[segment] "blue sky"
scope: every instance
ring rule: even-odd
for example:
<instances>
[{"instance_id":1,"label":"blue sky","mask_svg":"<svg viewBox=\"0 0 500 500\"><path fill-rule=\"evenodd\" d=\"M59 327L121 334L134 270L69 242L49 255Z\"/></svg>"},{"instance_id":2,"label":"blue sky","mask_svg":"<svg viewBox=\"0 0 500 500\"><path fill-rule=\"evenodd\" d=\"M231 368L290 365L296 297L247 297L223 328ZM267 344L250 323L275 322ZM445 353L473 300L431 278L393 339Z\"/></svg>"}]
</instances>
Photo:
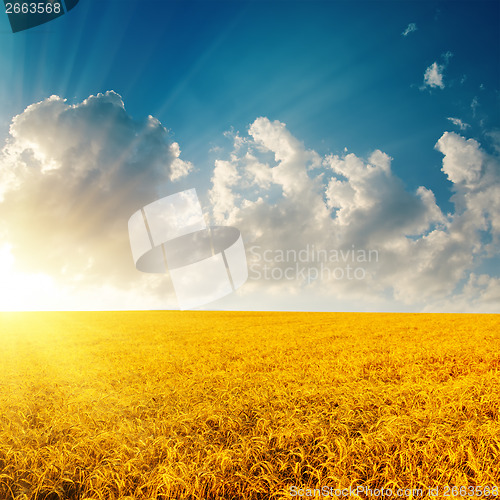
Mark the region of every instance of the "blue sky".
<instances>
[{"instance_id":1,"label":"blue sky","mask_svg":"<svg viewBox=\"0 0 500 500\"><path fill-rule=\"evenodd\" d=\"M477 95L489 127L499 127L497 88L500 80L499 2L339 2L335 1L271 2L178 1L174 2L109 2L81 0L78 9L54 22L13 36L8 32L7 16L2 16L2 67L9 69L1 80L2 94L8 103L4 120L36 101L55 94L78 101L98 92L113 90L121 94L132 117L151 113L166 125L184 147L185 157L195 158L200 141L218 140L221 133L231 127L244 129L258 115L284 121L310 148L340 150L346 146L363 154L378 147L397 158L402 170L414 157L415 146L428 151L447 124L446 115L459 116L475 125L470 104ZM448 91L418 92L425 68L447 51L454 53L446 72ZM404 38L401 33L411 21L419 28ZM424 178L428 181L435 169L429 167ZM409 165L407 175L412 179L416 169ZM414 184L423 182L415 177Z\"/></svg>"},{"instance_id":2,"label":"blue sky","mask_svg":"<svg viewBox=\"0 0 500 500\"><path fill-rule=\"evenodd\" d=\"M233 140L222 135L228 130L239 131L242 136L259 116L286 124L287 132L322 157L349 152L366 159L376 149L392 157L391 170L409 193L422 186L432 191L442 213L454 212L453 184L442 171L443 154L434 147L446 130L477 141L486 155L496 152L491 134L500 129L500 4L495 1L354 1L174 1L110 1L82 0L73 11L47 24L12 35L6 15L0 17L0 140L5 141L12 118L30 105L56 95L75 105L92 95L112 90L121 96L128 114L137 121L153 115L170 131L170 140L179 143L183 160L193 163L194 171L177 186L197 188L204 203L208 203L216 158L229 156ZM424 85L424 74L435 62L443 78L443 86ZM492 276L497 276L491 264L480 264ZM457 118L465 124L463 130L447 118ZM410 23L415 23L417 30L402 35ZM333 175L325 169L325 178Z\"/></svg>"}]
</instances>

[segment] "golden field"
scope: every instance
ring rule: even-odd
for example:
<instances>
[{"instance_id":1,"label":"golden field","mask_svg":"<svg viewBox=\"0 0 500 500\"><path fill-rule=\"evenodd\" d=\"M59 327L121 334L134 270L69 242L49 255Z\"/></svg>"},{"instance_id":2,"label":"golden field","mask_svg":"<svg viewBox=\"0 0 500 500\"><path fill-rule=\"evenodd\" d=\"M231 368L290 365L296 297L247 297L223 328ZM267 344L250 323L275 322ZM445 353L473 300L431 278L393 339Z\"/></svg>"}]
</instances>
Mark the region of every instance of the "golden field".
<instances>
[{"instance_id":1,"label":"golden field","mask_svg":"<svg viewBox=\"0 0 500 500\"><path fill-rule=\"evenodd\" d=\"M351 498L373 498L378 487L410 499L428 495L428 488L437 488L438 498L494 498L500 483L500 315L192 312L160 312L0 313L0 499L107 499L250 499L309 498L331 486L332 498L347 498L332 490L350 488Z\"/></svg>"}]
</instances>

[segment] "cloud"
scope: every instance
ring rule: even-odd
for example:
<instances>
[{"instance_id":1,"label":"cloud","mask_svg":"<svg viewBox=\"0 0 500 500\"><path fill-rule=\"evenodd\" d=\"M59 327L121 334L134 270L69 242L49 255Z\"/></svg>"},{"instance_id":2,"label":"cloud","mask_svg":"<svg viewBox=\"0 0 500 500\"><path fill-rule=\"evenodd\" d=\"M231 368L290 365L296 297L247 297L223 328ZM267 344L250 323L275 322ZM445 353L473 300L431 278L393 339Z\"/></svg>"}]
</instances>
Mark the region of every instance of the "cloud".
<instances>
[{"instance_id":1,"label":"cloud","mask_svg":"<svg viewBox=\"0 0 500 500\"><path fill-rule=\"evenodd\" d=\"M440 56L444 59L446 66L448 63L452 56L453 58L453 53L450 51L448 51L444 53Z\"/></svg>"},{"instance_id":2,"label":"cloud","mask_svg":"<svg viewBox=\"0 0 500 500\"><path fill-rule=\"evenodd\" d=\"M134 268L128 241L127 220L136 210L172 189L171 184L192 170L192 164L182 161L178 144L169 142L167 130L152 115L138 122L129 115L120 96L112 91L92 96L77 104L71 105L57 95L27 107L25 111L12 119L9 138L0 153L0 209L1 213L0 234L11 246L18 267L27 273L44 273L67 286L114 286L127 289L148 279Z\"/></svg>"},{"instance_id":3,"label":"cloud","mask_svg":"<svg viewBox=\"0 0 500 500\"><path fill-rule=\"evenodd\" d=\"M463 137L452 132L445 132L435 146L444 155L442 171L448 176L448 179L456 185L463 183L467 185L471 185L478 182L481 173L483 161L483 156L479 148L478 142L473 139L465 140Z\"/></svg>"},{"instance_id":4,"label":"cloud","mask_svg":"<svg viewBox=\"0 0 500 500\"><path fill-rule=\"evenodd\" d=\"M499 153L500 155L500 129L495 129L488 132L486 132L486 136L490 139L492 146L498 155Z\"/></svg>"},{"instance_id":5,"label":"cloud","mask_svg":"<svg viewBox=\"0 0 500 500\"><path fill-rule=\"evenodd\" d=\"M439 222L443 217L435 203L432 193L423 187L412 193L406 191L401 180L391 172L391 158L383 152L377 150L365 161L352 153L342 157L332 156L326 158L325 162L337 176L331 179L326 190L328 204L336 209L335 220L337 229L347 241L358 246L374 246L379 247L401 235L410 235L419 234L427 228L431 222ZM340 181L338 176L345 179Z\"/></svg>"},{"instance_id":6,"label":"cloud","mask_svg":"<svg viewBox=\"0 0 500 500\"><path fill-rule=\"evenodd\" d=\"M406 29L402 32L402 36L406 37L407 36L411 33L417 31L418 28L417 27L416 23L409 23L409 24Z\"/></svg>"},{"instance_id":7,"label":"cloud","mask_svg":"<svg viewBox=\"0 0 500 500\"><path fill-rule=\"evenodd\" d=\"M498 254L495 245L500 228L500 190L498 159L487 155L476 141L448 131L437 141L436 149L443 154L443 172L453 184L455 212L446 215L438 208L433 192L423 186L409 192L391 169L391 157L377 149L366 160L352 153L320 157L316 152L309 150L289 132L285 124L259 117L248 129L248 136L233 135L233 147L228 159L216 161L210 195L214 208L212 214L217 223L231 223L241 229L249 253L250 281L244 290L271 298L286 295L331 297L335 300L353 299L365 303L385 297L418 309L446 302L483 259ZM317 276L323 262L327 267L345 266L346 262L326 263L314 258L314 252L325 249L343 253L376 250L380 258L360 264L366 274L363 280L336 279L327 272ZM304 273L296 273L297 256L302 248L304 258L299 264ZM483 239L485 231L489 233L490 244Z\"/></svg>"},{"instance_id":8,"label":"cloud","mask_svg":"<svg viewBox=\"0 0 500 500\"><path fill-rule=\"evenodd\" d=\"M424 82L420 89L422 90L426 88L426 86L432 88L439 88L444 89L445 85L443 80L444 76L444 70L448 65L449 61L453 55L453 52L448 51L440 56L444 59L444 64L438 64L436 61L429 66L426 70L424 74Z\"/></svg>"},{"instance_id":9,"label":"cloud","mask_svg":"<svg viewBox=\"0 0 500 500\"><path fill-rule=\"evenodd\" d=\"M424 74L424 87L428 86L432 88L438 87L442 89L445 87L443 80L443 75L444 65L440 65L434 62L427 68Z\"/></svg>"},{"instance_id":10,"label":"cloud","mask_svg":"<svg viewBox=\"0 0 500 500\"><path fill-rule=\"evenodd\" d=\"M476 268L486 259L499 257L500 215L500 163L498 157L489 156L475 139L467 139L453 132L445 132L436 144L435 148L443 154L443 171L452 183L454 212L447 216L445 223L411 242L413 249L407 262L412 272L399 274L395 295L410 301L415 300L420 293L429 297L426 308L433 309L436 305L454 302L451 297L467 297L467 288L461 288L462 280L470 280ZM476 302L471 302L467 308L461 310L470 310L477 306L476 310L483 310ZM496 310L500 310L500 304L496 304Z\"/></svg>"},{"instance_id":11,"label":"cloud","mask_svg":"<svg viewBox=\"0 0 500 500\"><path fill-rule=\"evenodd\" d=\"M461 292L450 299L435 302L425 307L424 312L439 312L444 311L462 313L498 313L500 300L500 279L484 274L479 274L471 273Z\"/></svg>"},{"instance_id":12,"label":"cloud","mask_svg":"<svg viewBox=\"0 0 500 500\"><path fill-rule=\"evenodd\" d=\"M289 297L295 297L294 307L332 309L348 302L359 309L396 308L394 304L417 310L451 310L452 306L464 310L498 310L499 276L487 272L489 262L500 258L500 163L498 157L487 153L478 141L453 132L444 132L434 146L442 155L442 172L451 184L453 211L443 214L432 191L424 186L410 191L392 169L392 157L378 149L363 157L345 150L340 154L319 155L295 137L284 123L261 116L250 124L246 133L227 132L231 150L217 149L208 196L210 215L215 223L235 226L241 230L249 258L250 279L239 293L238 308L255 308L256 301L268 308L287 306ZM152 276L136 271L131 258L127 230L127 219L139 208L160 197L178 190L174 182L193 171L193 165L182 160L179 145L170 142L165 128L153 116L137 121L127 113L121 97L111 91L72 105L57 96L32 105L12 120L10 135L0 155L0 238L10 246L15 262L23 272L50 276L53 281L83 298L108 293L107 304L125 303L131 308L136 296L153 307L176 306L166 276ZM337 267L347 274L347 266L363 271L360 280L334 274ZM264 276L265 266L271 277Z\"/></svg>"},{"instance_id":13,"label":"cloud","mask_svg":"<svg viewBox=\"0 0 500 500\"><path fill-rule=\"evenodd\" d=\"M477 109L479 106L479 101L477 96L475 96L472 101L471 103L471 107L473 115L473 117L476 117Z\"/></svg>"},{"instance_id":14,"label":"cloud","mask_svg":"<svg viewBox=\"0 0 500 500\"><path fill-rule=\"evenodd\" d=\"M456 207L452 228L460 227L462 231L470 230L469 236L476 246L482 250L495 253L494 245L500 235L500 162L498 157L487 154L475 139L467 139L453 132L445 132L436 144L436 148L444 155L442 170L453 184L454 193L452 200ZM488 232L491 242L483 247L474 232L474 230Z\"/></svg>"},{"instance_id":15,"label":"cloud","mask_svg":"<svg viewBox=\"0 0 500 500\"><path fill-rule=\"evenodd\" d=\"M452 123L460 128L460 130L465 130L470 127L470 125L466 123L464 123L461 119L452 117L448 117L447 120L448 120Z\"/></svg>"}]
</instances>

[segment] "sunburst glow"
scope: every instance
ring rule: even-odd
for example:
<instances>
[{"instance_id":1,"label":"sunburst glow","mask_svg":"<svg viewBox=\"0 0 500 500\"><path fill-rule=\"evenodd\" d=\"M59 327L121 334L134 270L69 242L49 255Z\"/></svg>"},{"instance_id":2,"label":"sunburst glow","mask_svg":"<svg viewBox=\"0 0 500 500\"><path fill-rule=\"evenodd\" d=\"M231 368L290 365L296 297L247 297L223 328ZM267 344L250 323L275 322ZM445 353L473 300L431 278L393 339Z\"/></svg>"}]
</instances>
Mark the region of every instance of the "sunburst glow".
<instances>
[{"instance_id":1,"label":"sunburst glow","mask_svg":"<svg viewBox=\"0 0 500 500\"><path fill-rule=\"evenodd\" d=\"M18 271L15 266L15 260L12 254L10 244L5 244L0 247L0 274L1 278L0 295L0 311L44 310L49 304L49 298L54 296L56 289L53 279L48 275L39 273L35 274L29 274Z\"/></svg>"}]
</instances>

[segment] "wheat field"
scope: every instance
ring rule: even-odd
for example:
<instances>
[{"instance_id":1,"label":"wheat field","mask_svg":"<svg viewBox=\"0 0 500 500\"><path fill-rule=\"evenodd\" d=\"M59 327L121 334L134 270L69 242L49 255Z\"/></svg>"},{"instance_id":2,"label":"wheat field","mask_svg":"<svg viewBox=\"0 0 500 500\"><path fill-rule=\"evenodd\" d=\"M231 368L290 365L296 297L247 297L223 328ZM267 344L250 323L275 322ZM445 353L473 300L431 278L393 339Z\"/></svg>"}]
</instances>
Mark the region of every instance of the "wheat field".
<instances>
[{"instance_id":1,"label":"wheat field","mask_svg":"<svg viewBox=\"0 0 500 500\"><path fill-rule=\"evenodd\" d=\"M91 500L173 499L251 499L332 498L404 497L498 497L500 480L500 319L499 315L210 312L155 312L0 313L0 499Z\"/></svg>"}]
</instances>

